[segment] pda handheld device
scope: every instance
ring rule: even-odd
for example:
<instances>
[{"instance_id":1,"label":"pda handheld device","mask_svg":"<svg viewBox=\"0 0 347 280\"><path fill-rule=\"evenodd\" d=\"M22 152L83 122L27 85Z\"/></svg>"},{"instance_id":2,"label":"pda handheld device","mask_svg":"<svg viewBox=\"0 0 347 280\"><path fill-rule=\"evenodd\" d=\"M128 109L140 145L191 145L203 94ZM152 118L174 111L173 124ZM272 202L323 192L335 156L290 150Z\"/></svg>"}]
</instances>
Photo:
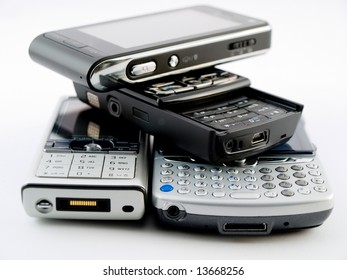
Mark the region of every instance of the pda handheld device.
<instances>
[{"instance_id":1,"label":"pda handheld device","mask_svg":"<svg viewBox=\"0 0 347 280\"><path fill-rule=\"evenodd\" d=\"M174 145L168 145L167 141L156 140L154 156L154 162L152 186L152 203L160 221L165 224L177 228L192 229L205 232L209 230L226 235L266 235L276 231L284 231L315 227L321 225L329 216L333 208L333 192L327 181L323 167L316 154L316 149L307 135L301 123L293 137L286 143L276 148L248 159L237 161L229 165L215 165L202 161L187 153L177 150Z\"/></svg>"}]
</instances>

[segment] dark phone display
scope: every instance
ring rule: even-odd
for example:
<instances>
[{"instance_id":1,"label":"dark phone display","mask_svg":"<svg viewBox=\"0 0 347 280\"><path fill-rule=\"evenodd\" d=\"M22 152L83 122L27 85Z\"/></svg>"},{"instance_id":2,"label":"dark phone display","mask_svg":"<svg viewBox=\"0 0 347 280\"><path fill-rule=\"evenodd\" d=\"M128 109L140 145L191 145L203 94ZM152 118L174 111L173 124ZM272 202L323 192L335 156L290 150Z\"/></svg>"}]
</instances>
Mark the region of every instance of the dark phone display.
<instances>
[{"instance_id":1,"label":"dark phone display","mask_svg":"<svg viewBox=\"0 0 347 280\"><path fill-rule=\"evenodd\" d=\"M90 138L95 139L113 139L118 142L135 143L139 141L139 136L140 132L139 129L125 121L120 120L105 113L99 110L92 108L78 99L76 98L68 98L63 104L60 111L50 136L50 140L65 140Z\"/></svg>"},{"instance_id":2,"label":"dark phone display","mask_svg":"<svg viewBox=\"0 0 347 280\"><path fill-rule=\"evenodd\" d=\"M302 120L301 122L299 122L295 132L291 139L287 142L286 143L276 147L265 153L265 155L272 155L276 156L281 155L314 155L316 150L314 146L310 140L304 128L304 125Z\"/></svg>"}]
</instances>

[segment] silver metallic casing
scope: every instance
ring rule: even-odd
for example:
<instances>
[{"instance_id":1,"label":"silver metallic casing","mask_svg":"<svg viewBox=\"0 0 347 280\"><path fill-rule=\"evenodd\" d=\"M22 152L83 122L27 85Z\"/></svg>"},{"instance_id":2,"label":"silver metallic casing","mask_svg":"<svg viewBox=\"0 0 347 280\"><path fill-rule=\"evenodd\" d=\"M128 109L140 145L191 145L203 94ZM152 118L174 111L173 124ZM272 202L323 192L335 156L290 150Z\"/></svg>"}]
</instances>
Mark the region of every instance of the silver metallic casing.
<instances>
[{"instance_id":1,"label":"silver metallic casing","mask_svg":"<svg viewBox=\"0 0 347 280\"><path fill-rule=\"evenodd\" d=\"M120 82L131 83L138 83L170 75L178 74L260 54L269 50L271 43L271 26L265 21L206 6L193 7L125 19L49 32L40 35L33 40L29 48L29 54L33 60L69 78L75 82L86 85L93 89L103 91L108 89L100 82L100 77L104 75L111 75L117 78ZM148 42L138 41L136 46L122 47L115 31L111 41L97 37L102 33L111 34L102 27L110 24L122 22L122 30L117 31L122 33L129 32L128 20L135 22L144 18L149 19L158 16L165 17L166 13L179 13L183 11L203 11L207 17L227 22L231 22L236 26L220 27L212 31L197 30L189 35L184 36L176 31L183 27L168 25L174 29L176 37L168 39L158 39L158 42ZM162 25L151 28L161 28L160 33L171 33L165 30L166 26L164 19ZM95 27L99 32L93 33L83 32ZM156 30L146 30L146 32L155 34ZM127 36L137 36L131 33Z\"/></svg>"},{"instance_id":2,"label":"silver metallic casing","mask_svg":"<svg viewBox=\"0 0 347 280\"><path fill-rule=\"evenodd\" d=\"M121 179L81 178L40 177L36 175L40 164L41 158L44 154L52 152L48 150L42 150L46 143L47 139L42 142L37 154L37 158L34 162L25 183L22 188L22 203L25 210L29 216L43 218L72 219L109 220L137 220L142 218L145 212L145 205L147 200L148 184L148 136L141 132L139 142L139 152L109 152L115 155L128 155L135 156L134 177ZM110 212L80 211L58 211L56 205L56 198L69 198L86 200L101 199L105 199L110 200ZM54 121L50 125L46 136L50 134ZM78 154L95 154L95 152L78 152ZM124 207L131 207L132 211L124 211ZM75 153L72 151L62 151L65 153Z\"/></svg>"}]
</instances>

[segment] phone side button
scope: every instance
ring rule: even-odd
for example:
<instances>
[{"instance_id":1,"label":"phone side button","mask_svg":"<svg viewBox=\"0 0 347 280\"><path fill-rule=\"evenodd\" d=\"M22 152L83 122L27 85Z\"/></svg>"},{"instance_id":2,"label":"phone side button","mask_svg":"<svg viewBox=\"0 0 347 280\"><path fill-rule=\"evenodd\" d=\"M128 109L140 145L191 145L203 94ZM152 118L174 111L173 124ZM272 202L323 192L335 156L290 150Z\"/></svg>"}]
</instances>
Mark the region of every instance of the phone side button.
<instances>
[{"instance_id":1,"label":"phone side button","mask_svg":"<svg viewBox=\"0 0 347 280\"><path fill-rule=\"evenodd\" d=\"M133 109L133 116L146 122L149 122L149 117L148 113L141 110L135 107Z\"/></svg>"},{"instance_id":2,"label":"phone side button","mask_svg":"<svg viewBox=\"0 0 347 280\"><path fill-rule=\"evenodd\" d=\"M138 76L154 72L156 69L156 64L154 61L150 61L145 63L134 65L131 70L131 74L134 76Z\"/></svg>"},{"instance_id":3,"label":"phone side button","mask_svg":"<svg viewBox=\"0 0 347 280\"><path fill-rule=\"evenodd\" d=\"M258 199L260 198L260 194L256 193L244 192L232 192L230 195L231 198L236 199Z\"/></svg>"},{"instance_id":4,"label":"phone side button","mask_svg":"<svg viewBox=\"0 0 347 280\"><path fill-rule=\"evenodd\" d=\"M86 45L78 41L71 39L66 39L62 41L64 42L62 43L64 43L72 47L77 48L81 48L86 46Z\"/></svg>"}]
</instances>

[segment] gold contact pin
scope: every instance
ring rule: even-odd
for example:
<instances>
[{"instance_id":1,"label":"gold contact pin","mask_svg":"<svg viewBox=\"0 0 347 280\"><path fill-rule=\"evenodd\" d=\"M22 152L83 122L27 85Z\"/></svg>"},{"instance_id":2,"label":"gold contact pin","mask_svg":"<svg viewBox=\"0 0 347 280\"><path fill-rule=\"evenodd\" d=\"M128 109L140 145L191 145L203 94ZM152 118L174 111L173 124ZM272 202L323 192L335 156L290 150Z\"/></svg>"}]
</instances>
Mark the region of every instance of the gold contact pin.
<instances>
[{"instance_id":1,"label":"gold contact pin","mask_svg":"<svg viewBox=\"0 0 347 280\"><path fill-rule=\"evenodd\" d=\"M94 207L92 206L97 206L97 202L96 201L80 200L70 200L69 203L70 206L89 206Z\"/></svg>"}]
</instances>

